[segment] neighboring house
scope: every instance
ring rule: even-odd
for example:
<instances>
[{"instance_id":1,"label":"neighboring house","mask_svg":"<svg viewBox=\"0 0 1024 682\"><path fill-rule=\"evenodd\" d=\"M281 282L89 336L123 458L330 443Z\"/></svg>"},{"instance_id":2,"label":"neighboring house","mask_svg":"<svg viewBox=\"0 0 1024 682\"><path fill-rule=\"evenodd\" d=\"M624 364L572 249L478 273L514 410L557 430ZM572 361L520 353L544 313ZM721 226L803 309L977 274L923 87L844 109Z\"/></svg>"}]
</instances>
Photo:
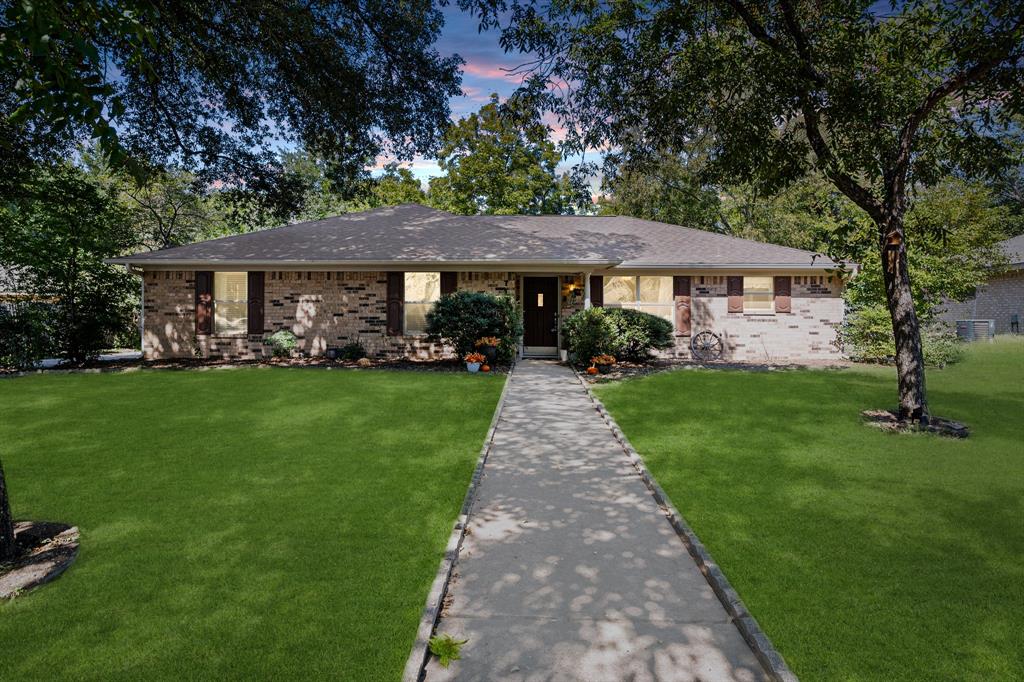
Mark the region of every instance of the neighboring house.
<instances>
[{"instance_id":1,"label":"neighboring house","mask_svg":"<svg viewBox=\"0 0 1024 682\"><path fill-rule=\"evenodd\" d=\"M843 320L842 282L828 271L835 264L809 252L633 218L574 216L458 216L417 205L401 205L113 259L143 277L143 351L146 359L199 356L224 360L262 357L264 336L282 329L294 331L305 353L319 356L329 348L360 341L371 356L430 358L445 355L448 350L424 336L426 313L442 294L462 289L511 295L523 306L525 329L521 352L529 356L557 355L563 319L590 304L636 308L673 321L677 342L672 354L686 358L691 334L707 329L723 336L726 359L763 362L834 359L842 354L835 342L836 328Z\"/></svg>"},{"instance_id":2,"label":"neighboring house","mask_svg":"<svg viewBox=\"0 0 1024 682\"><path fill-rule=\"evenodd\" d=\"M0 265L0 303L12 303L23 300L30 297L24 290L15 272Z\"/></svg>"},{"instance_id":3,"label":"neighboring house","mask_svg":"<svg viewBox=\"0 0 1024 682\"><path fill-rule=\"evenodd\" d=\"M1020 323L1024 316L1024 234L998 243L1009 262L1008 268L991 277L985 284L978 287L975 296L963 302L947 302L943 304L943 311L938 315L940 319L952 325L959 320L977 319L995 321L995 330L997 334L1020 332Z\"/></svg>"}]
</instances>

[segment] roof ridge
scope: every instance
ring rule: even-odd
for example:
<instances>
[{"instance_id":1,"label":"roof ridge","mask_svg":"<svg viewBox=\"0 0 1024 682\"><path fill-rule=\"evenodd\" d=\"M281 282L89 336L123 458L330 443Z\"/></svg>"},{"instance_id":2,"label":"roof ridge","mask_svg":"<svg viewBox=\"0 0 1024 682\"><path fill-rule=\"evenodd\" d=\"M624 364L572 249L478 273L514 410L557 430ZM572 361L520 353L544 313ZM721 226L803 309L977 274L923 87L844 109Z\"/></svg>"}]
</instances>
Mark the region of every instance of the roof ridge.
<instances>
[{"instance_id":1,"label":"roof ridge","mask_svg":"<svg viewBox=\"0 0 1024 682\"><path fill-rule=\"evenodd\" d=\"M652 224L661 227L671 227L686 230L691 232L707 234L731 240L747 243L770 246L775 248L784 249L802 254L809 254L813 256L826 255L820 252L807 250L771 242L764 242L756 240L718 232L669 223L665 223L632 216L619 216L627 219Z\"/></svg>"},{"instance_id":2,"label":"roof ridge","mask_svg":"<svg viewBox=\"0 0 1024 682\"><path fill-rule=\"evenodd\" d=\"M420 207L433 212L455 217L452 213L413 202L407 202L399 205L374 207L358 211L351 211L337 214L317 219L284 224L270 227L214 237L196 242L154 250L147 253L163 253L197 244L204 244L242 237L259 233L268 233L290 228L319 224L334 219L343 219L347 217L403 207Z\"/></svg>"}]
</instances>

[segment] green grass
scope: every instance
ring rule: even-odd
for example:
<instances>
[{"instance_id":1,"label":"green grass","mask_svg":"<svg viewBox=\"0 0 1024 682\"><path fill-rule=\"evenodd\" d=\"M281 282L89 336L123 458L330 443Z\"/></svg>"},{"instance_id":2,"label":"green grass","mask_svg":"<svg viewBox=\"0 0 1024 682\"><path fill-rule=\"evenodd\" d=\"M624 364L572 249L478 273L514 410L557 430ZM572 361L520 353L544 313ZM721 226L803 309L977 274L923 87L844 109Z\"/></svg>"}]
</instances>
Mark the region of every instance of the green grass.
<instances>
[{"instance_id":1,"label":"green grass","mask_svg":"<svg viewBox=\"0 0 1024 682\"><path fill-rule=\"evenodd\" d=\"M398 680L413 641L419 617L465 491L503 382L503 377L406 372L239 369L227 371L44 376L0 381L0 448L16 517L72 522L82 529L82 549L76 564L55 583L0 606L0 679L332 678Z\"/></svg>"},{"instance_id":2,"label":"green grass","mask_svg":"<svg viewBox=\"0 0 1024 682\"><path fill-rule=\"evenodd\" d=\"M599 386L599 394L670 497L703 541L790 666L803 680L1024 680L1024 341L1006 338L997 343L973 346L964 362L927 375L932 413L965 421L974 431L966 442L922 434L893 435L862 426L860 409L895 406L895 374L887 367L776 372L680 371Z\"/></svg>"}]
</instances>

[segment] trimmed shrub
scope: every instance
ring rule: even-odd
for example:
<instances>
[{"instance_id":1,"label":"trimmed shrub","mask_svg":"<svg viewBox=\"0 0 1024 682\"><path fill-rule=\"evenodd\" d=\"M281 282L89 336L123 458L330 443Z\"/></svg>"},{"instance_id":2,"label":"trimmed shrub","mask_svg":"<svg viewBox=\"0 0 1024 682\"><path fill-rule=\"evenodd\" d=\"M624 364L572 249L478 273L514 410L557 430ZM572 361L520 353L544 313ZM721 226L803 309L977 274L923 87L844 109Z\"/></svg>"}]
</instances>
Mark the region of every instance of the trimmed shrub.
<instances>
[{"instance_id":1,"label":"trimmed shrub","mask_svg":"<svg viewBox=\"0 0 1024 682\"><path fill-rule=\"evenodd\" d=\"M483 337L494 336L500 340L497 353L498 361L507 363L514 357L519 339L523 332L521 312L511 297L465 291L442 296L427 314L427 333L430 338L442 340L452 345L460 358L473 351L476 340Z\"/></svg>"},{"instance_id":2,"label":"trimmed shrub","mask_svg":"<svg viewBox=\"0 0 1024 682\"><path fill-rule=\"evenodd\" d=\"M279 330L268 337L266 342L271 348L274 357L289 357L298 344L295 334L287 330Z\"/></svg>"},{"instance_id":3,"label":"trimmed shrub","mask_svg":"<svg viewBox=\"0 0 1024 682\"><path fill-rule=\"evenodd\" d=\"M562 331L568 342L568 349L575 357L575 364L583 366L588 365L592 357L611 352L612 344L612 328L606 316L606 309L599 307L594 307L576 312L563 322Z\"/></svg>"},{"instance_id":4,"label":"trimmed shrub","mask_svg":"<svg viewBox=\"0 0 1024 682\"><path fill-rule=\"evenodd\" d=\"M672 323L660 317L636 310L615 308L608 308L605 313L605 317L611 328L612 345L610 353L619 359L640 362L649 360L651 350L671 348L674 344L673 334L674 328Z\"/></svg>"},{"instance_id":5,"label":"trimmed shrub","mask_svg":"<svg viewBox=\"0 0 1024 682\"><path fill-rule=\"evenodd\" d=\"M851 359L860 362L891 364L895 362L895 346L890 315L883 306L867 306L849 315L840 332L840 338L847 353ZM926 365L940 367L954 363L961 359L963 352L962 344L948 326L937 322L929 322L922 325L922 349Z\"/></svg>"},{"instance_id":6,"label":"trimmed shrub","mask_svg":"<svg viewBox=\"0 0 1024 682\"><path fill-rule=\"evenodd\" d=\"M953 364L962 359L964 352L963 342L956 336L955 331L948 326L940 323L928 323L922 331L922 349L926 365L942 368L949 364Z\"/></svg>"},{"instance_id":7,"label":"trimmed shrub","mask_svg":"<svg viewBox=\"0 0 1024 682\"><path fill-rule=\"evenodd\" d=\"M0 303L0 367L23 369L34 367L39 361L54 351L49 319L50 305L31 302L18 302L14 303Z\"/></svg>"},{"instance_id":8,"label":"trimmed shrub","mask_svg":"<svg viewBox=\"0 0 1024 682\"><path fill-rule=\"evenodd\" d=\"M661 318L644 312L628 309L595 307L574 313L563 324L563 333L568 342L568 348L575 356L577 364L587 365L590 358L604 354L610 354L621 360L640 362L649 359L651 350L670 348L673 344L673 324Z\"/></svg>"}]
</instances>

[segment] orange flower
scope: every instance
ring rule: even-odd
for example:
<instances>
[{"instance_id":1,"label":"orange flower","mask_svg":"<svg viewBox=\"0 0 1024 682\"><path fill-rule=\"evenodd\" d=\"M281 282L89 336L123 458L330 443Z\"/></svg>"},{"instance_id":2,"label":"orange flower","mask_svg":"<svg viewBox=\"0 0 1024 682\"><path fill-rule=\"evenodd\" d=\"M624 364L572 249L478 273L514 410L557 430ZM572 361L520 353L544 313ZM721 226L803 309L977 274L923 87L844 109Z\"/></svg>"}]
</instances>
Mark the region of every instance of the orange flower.
<instances>
[{"instance_id":1,"label":"orange flower","mask_svg":"<svg viewBox=\"0 0 1024 682\"><path fill-rule=\"evenodd\" d=\"M467 354L464 358L465 362L470 363L482 363L486 360L485 356L479 353L474 352Z\"/></svg>"}]
</instances>

